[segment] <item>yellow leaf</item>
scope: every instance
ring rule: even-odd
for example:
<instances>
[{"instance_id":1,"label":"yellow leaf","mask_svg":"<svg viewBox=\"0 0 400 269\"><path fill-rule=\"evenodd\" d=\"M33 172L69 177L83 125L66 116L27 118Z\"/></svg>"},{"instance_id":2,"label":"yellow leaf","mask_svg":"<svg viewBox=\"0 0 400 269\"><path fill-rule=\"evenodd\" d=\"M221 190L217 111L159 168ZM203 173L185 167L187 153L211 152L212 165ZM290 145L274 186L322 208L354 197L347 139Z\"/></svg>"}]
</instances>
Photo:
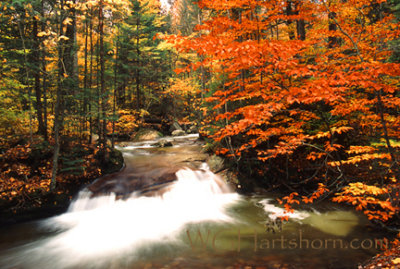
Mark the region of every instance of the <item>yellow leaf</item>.
<instances>
[{"instance_id":1,"label":"yellow leaf","mask_svg":"<svg viewBox=\"0 0 400 269\"><path fill-rule=\"evenodd\" d=\"M395 258L397 259L393 259L392 262L394 264L400 264L400 258Z\"/></svg>"},{"instance_id":2,"label":"yellow leaf","mask_svg":"<svg viewBox=\"0 0 400 269\"><path fill-rule=\"evenodd\" d=\"M42 37L46 35L46 32L42 32L44 31L40 32L36 35L39 37Z\"/></svg>"},{"instance_id":3,"label":"yellow leaf","mask_svg":"<svg viewBox=\"0 0 400 269\"><path fill-rule=\"evenodd\" d=\"M63 40L69 40L69 38L63 35L59 37L58 40L58 41Z\"/></svg>"},{"instance_id":4,"label":"yellow leaf","mask_svg":"<svg viewBox=\"0 0 400 269\"><path fill-rule=\"evenodd\" d=\"M63 25L71 25L72 23L70 22L74 21L70 18L66 18L63 22Z\"/></svg>"}]
</instances>

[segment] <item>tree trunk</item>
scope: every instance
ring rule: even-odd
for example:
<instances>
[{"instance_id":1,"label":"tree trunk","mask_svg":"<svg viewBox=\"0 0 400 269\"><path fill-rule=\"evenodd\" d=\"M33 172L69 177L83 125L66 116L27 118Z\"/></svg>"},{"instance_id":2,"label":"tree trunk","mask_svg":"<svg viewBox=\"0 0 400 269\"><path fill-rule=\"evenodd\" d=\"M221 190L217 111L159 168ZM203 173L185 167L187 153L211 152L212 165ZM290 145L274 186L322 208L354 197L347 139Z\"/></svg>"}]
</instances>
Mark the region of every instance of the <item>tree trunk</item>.
<instances>
[{"instance_id":1,"label":"tree trunk","mask_svg":"<svg viewBox=\"0 0 400 269\"><path fill-rule=\"evenodd\" d=\"M329 34L332 34L336 32L337 30L337 25L335 21L336 17L336 13L334 12L329 12L328 16L329 20L329 23L328 28L331 33ZM337 46L339 42L338 43L338 38L334 36L329 36L328 39L328 48L333 48ZM330 4L329 2L328 5Z\"/></svg>"},{"instance_id":2,"label":"tree trunk","mask_svg":"<svg viewBox=\"0 0 400 269\"><path fill-rule=\"evenodd\" d=\"M56 94L55 112L54 121L54 136L55 142L53 156L53 160L52 175L50 187L50 191L54 191L56 187L56 180L58 168L58 163L60 152L60 131L62 127L62 123L63 119L62 115L63 113L63 102L64 82L64 75L66 71L65 64L63 63L64 57L64 41L61 39L58 44L58 80ZM63 19L64 1L60 0L61 13L58 18L59 22L59 36L63 36L63 24L62 26Z\"/></svg>"},{"instance_id":3,"label":"tree trunk","mask_svg":"<svg viewBox=\"0 0 400 269\"><path fill-rule=\"evenodd\" d=\"M286 21L286 23L288 26L289 30L288 35L289 33L289 39L291 40L295 39L295 34L293 29L291 29L291 25L293 24L293 21L290 19ZM293 1L289 0L286 3L286 15L289 16L294 15L293 9L292 2Z\"/></svg>"},{"instance_id":4,"label":"tree trunk","mask_svg":"<svg viewBox=\"0 0 400 269\"><path fill-rule=\"evenodd\" d=\"M384 116L384 108L381 96L382 96L382 90L380 90L375 92L377 99L377 105L378 111L383 129L383 136L385 140L388 151L391 157L392 165L392 169L394 172L395 176L397 180L400 180L400 170L398 162L396 158L394 150L391 144L389 136L387 127L387 123Z\"/></svg>"},{"instance_id":5,"label":"tree trunk","mask_svg":"<svg viewBox=\"0 0 400 269\"><path fill-rule=\"evenodd\" d=\"M106 133L107 135L106 128L107 123L106 116L106 107L107 101L105 85L105 70L104 47L104 23L103 4L103 0L100 0L99 7L99 45L100 67L100 86L101 98L100 96L101 104L101 113L102 121L99 127L101 128L101 136L99 133L99 139L101 139L101 157L104 163L106 160Z\"/></svg>"},{"instance_id":6,"label":"tree trunk","mask_svg":"<svg viewBox=\"0 0 400 269\"><path fill-rule=\"evenodd\" d=\"M140 37L140 15L138 11L137 18L137 31L136 44L137 60L136 79L136 85L137 111L140 111L141 107L141 103L140 86L140 44L139 45Z\"/></svg>"},{"instance_id":7,"label":"tree trunk","mask_svg":"<svg viewBox=\"0 0 400 269\"><path fill-rule=\"evenodd\" d=\"M114 71L114 83L113 102L113 113L112 132L112 148L114 148L115 144L115 130L116 112L117 92L118 86L117 73L118 63L119 43L119 31L117 35L116 48L115 58Z\"/></svg>"},{"instance_id":8,"label":"tree trunk","mask_svg":"<svg viewBox=\"0 0 400 269\"><path fill-rule=\"evenodd\" d=\"M93 57L94 53L93 38L93 34L92 36L93 30L92 15L92 11L90 11L89 31L90 35L89 34L90 44L90 66L88 86L89 94L89 98L88 96L89 102L88 106L89 116L89 144L93 143L92 142L93 132L93 127L92 108L92 104L91 100L92 96L93 74Z\"/></svg>"},{"instance_id":9,"label":"tree trunk","mask_svg":"<svg viewBox=\"0 0 400 269\"><path fill-rule=\"evenodd\" d=\"M306 38L305 23L305 21L301 19L299 21L298 19L296 23L297 33L297 37L299 40L303 40L303 42Z\"/></svg>"},{"instance_id":10,"label":"tree trunk","mask_svg":"<svg viewBox=\"0 0 400 269\"><path fill-rule=\"evenodd\" d=\"M40 79L40 65L34 69L34 87L36 99L36 112L38 123L38 133L44 137L45 139L46 135L46 130L44 125L43 116L43 110L42 95ZM33 21L33 29L32 33L33 39L33 62L36 63L40 63L40 42L38 36L38 20L34 18Z\"/></svg>"},{"instance_id":11,"label":"tree trunk","mask_svg":"<svg viewBox=\"0 0 400 269\"><path fill-rule=\"evenodd\" d=\"M43 114L44 134L44 140L48 142L48 135L47 128L48 124L47 115L47 73L46 55L46 52L44 48L43 48L41 52L41 60L43 76L42 77L43 100ZM41 3L41 15L43 19L44 17L45 13L44 6L44 0L42 0ZM46 27L46 23L44 20L41 24L41 31L44 32Z\"/></svg>"},{"instance_id":12,"label":"tree trunk","mask_svg":"<svg viewBox=\"0 0 400 269\"><path fill-rule=\"evenodd\" d=\"M88 21L86 18L85 22L84 31L85 38L84 53L84 76L83 89L84 95L83 110L82 112L84 116L83 115L84 125L84 129L86 132L87 128L88 108L88 102L90 101L88 98L88 42L89 28Z\"/></svg>"}]
</instances>

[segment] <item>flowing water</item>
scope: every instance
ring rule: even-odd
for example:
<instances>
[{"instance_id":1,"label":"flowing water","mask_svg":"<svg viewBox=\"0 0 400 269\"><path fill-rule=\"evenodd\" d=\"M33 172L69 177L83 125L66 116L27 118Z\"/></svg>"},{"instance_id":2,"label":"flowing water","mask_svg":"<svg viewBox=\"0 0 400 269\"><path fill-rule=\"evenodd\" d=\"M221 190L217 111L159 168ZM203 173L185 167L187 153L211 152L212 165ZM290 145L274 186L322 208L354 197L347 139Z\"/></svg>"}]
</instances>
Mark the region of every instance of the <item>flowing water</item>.
<instances>
[{"instance_id":1,"label":"flowing water","mask_svg":"<svg viewBox=\"0 0 400 269\"><path fill-rule=\"evenodd\" d=\"M358 264L379 251L376 238L384 237L368 230L365 219L351 210L338 209L329 204L297 210L290 214L289 222L281 223L278 218L286 214L275 202L274 196L245 196L235 193L216 175L211 172L203 161L205 156L200 153L201 146L195 142L196 136L192 135L174 139L172 148L155 148L150 145L155 142L139 143L129 143L120 148L124 154L126 168L119 173L98 180L91 189L82 190L65 214L42 220L2 228L0 235L0 268L36 268L40 269L67 268L356 268ZM157 178L169 173L176 174L176 181L158 182ZM139 187L150 191L131 192L130 188Z\"/></svg>"}]
</instances>

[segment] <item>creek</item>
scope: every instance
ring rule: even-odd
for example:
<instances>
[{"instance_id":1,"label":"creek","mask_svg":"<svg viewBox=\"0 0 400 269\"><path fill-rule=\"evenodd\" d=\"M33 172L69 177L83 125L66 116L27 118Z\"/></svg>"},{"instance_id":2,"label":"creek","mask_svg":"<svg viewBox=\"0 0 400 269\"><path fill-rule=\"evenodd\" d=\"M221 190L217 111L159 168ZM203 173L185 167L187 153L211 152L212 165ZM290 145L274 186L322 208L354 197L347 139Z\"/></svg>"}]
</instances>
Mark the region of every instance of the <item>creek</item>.
<instances>
[{"instance_id":1,"label":"creek","mask_svg":"<svg viewBox=\"0 0 400 269\"><path fill-rule=\"evenodd\" d=\"M4 227L0 231L0 268L30 268L34 269L89 268L251 268L357 268L358 264L371 257L379 251L378 243L384 236L369 229L365 218L354 211L328 202L301 208L289 214L290 221L281 223L278 218L286 214L276 200L279 194L261 195L241 195L233 191L219 176L212 173L205 162L206 155L201 152L201 146L195 134L176 138L165 138L173 143L172 147L159 148L153 147L154 141L135 143L123 143L119 148L123 153L126 166L122 171L99 179L79 193L65 213L46 219Z\"/></svg>"}]
</instances>

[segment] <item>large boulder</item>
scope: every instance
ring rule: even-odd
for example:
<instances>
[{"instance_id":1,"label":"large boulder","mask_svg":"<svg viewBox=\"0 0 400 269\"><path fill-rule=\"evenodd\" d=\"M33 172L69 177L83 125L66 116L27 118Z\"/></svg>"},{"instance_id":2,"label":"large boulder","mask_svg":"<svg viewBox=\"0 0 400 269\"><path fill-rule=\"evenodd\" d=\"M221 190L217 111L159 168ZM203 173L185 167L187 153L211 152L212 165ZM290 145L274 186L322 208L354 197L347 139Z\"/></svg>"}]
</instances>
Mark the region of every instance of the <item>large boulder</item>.
<instances>
[{"instance_id":1,"label":"large boulder","mask_svg":"<svg viewBox=\"0 0 400 269\"><path fill-rule=\"evenodd\" d=\"M186 132L182 130L176 130L172 132L172 136L182 136L186 135Z\"/></svg>"},{"instance_id":2,"label":"large boulder","mask_svg":"<svg viewBox=\"0 0 400 269\"><path fill-rule=\"evenodd\" d=\"M118 177L114 174L108 175L98 179L87 187L93 194L93 196L103 195L110 193L115 193L119 198L129 197L131 193L136 192L150 196L159 195L166 191L168 186L177 179L176 172L181 168L177 167L162 167L147 171L141 171L141 169L137 170L131 168L126 169L118 174Z\"/></svg>"},{"instance_id":3,"label":"large boulder","mask_svg":"<svg viewBox=\"0 0 400 269\"><path fill-rule=\"evenodd\" d=\"M139 131L135 133L132 137L132 140L136 142L144 141L155 140L162 137L162 134L159 132L155 130L151 129L140 129Z\"/></svg>"}]
</instances>

